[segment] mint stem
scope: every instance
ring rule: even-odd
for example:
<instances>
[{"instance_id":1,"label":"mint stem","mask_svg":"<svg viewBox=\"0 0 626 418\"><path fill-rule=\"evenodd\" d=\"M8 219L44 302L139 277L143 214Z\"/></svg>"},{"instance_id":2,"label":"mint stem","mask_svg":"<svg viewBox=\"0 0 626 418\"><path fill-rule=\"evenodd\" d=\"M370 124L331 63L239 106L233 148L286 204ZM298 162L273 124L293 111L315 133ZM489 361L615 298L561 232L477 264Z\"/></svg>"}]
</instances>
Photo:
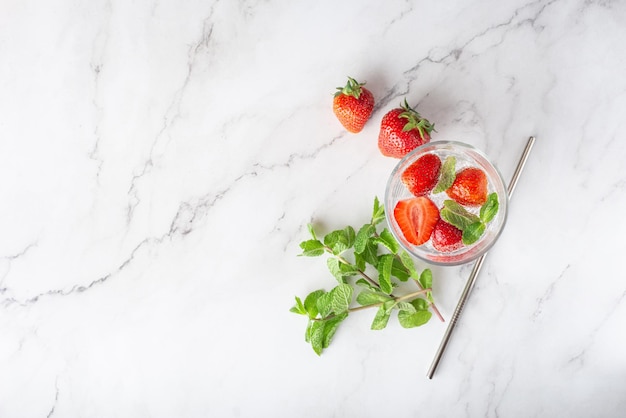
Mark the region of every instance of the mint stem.
<instances>
[{"instance_id":1,"label":"mint stem","mask_svg":"<svg viewBox=\"0 0 626 418\"><path fill-rule=\"evenodd\" d=\"M437 317L438 317L441 322L445 322L445 320L438 309L434 302L430 301L428 301L429 305L432 307L433 311ZM418 280L414 280L417 285L420 289L420 291L423 291L424 289L421 285ZM362 272L358 271L369 281L374 282ZM402 261L398 255L399 254L394 254L394 255L402 264ZM377 233L379 232L374 232L374 236L376 237L380 237L381 236ZM381 287L377 284L373 283L379 288Z\"/></svg>"},{"instance_id":2,"label":"mint stem","mask_svg":"<svg viewBox=\"0 0 626 418\"><path fill-rule=\"evenodd\" d=\"M433 311L438 318L439 318L441 322L445 322L445 320L438 309L434 302L428 301L430 306L432 307ZM421 290L425 290L424 289L419 282L419 281L414 279L414 281Z\"/></svg>"},{"instance_id":3,"label":"mint stem","mask_svg":"<svg viewBox=\"0 0 626 418\"><path fill-rule=\"evenodd\" d=\"M392 298L395 302L399 302L416 297L420 295L425 294L433 290L429 287L428 289L424 289L401 296ZM370 308L379 307L385 303L383 302L378 303L356 307L347 309L347 312L350 313ZM313 321L328 320L333 318L338 315L331 315L324 318L312 318Z\"/></svg>"},{"instance_id":4,"label":"mint stem","mask_svg":"<svg viewBox=\"0 0 626 418\"><path fill-rule=\"evenodd\" d=\"M368 276L365 272L357 268L356 271L366 280L371 284L377 288L380 289L380 285L374 280ZM354 267L354 266L341 256L333 254L334 257L340 262L347 265ZM329 247L325 247L327 252L331 253L332 254L332 251Z\"/></svg>"}]
</instances>

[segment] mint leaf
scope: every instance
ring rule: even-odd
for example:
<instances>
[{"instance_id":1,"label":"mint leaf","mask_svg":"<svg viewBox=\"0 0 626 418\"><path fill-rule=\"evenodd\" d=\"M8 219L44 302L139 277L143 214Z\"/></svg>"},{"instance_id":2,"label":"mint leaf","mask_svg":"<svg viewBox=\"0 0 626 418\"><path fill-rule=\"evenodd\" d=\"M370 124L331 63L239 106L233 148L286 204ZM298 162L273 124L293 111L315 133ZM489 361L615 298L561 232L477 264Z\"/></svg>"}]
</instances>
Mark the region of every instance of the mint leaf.
<instances>
[{"instance_id":1,"label":"mint leaf","mask_svg":"<svg viewBox=\"0 0 626 418\"><path fill-rule=\"evenodd\" d=\"M378 267L377 267L379 274L379 284L382 291L387 294L391 293L393 289L391 282L391 274L394 256L390 254L385 254L379 257Z\"/></svg>"},{"instance_id":2,"label":"mint leaf","mask_svg":"<svg viewBox=\"0 0 626 418\"><path fill-rule=\"evenodd\" d=\"M465 245L469 245L474 243L481 237L484 232L486 227L484 223L479 221L471 224L463 230L462 241Z\"/></svg>"},{"instance_id":3,"label":"mint leaf","mask_svg":"<svg viewBox=\"0 0 626 418\"><path fill-rule=\"evenodd\" d=\"M310 332L310 342L315 353L319 356L323 350L324 336L324 328L325 324L324 321L313 321Z\"/></svg>"},{"instance_id":4,"label":"mint leaf","mask_svg":"<svg viewBox=\"0 0 626 418\"><path fill-rule=\"evenodd\" d=\"M370 290L374 291L378 291L378 288L374 286L369 282L366 280L361 278L356 281L355 284Z\"/></svg>"},{"instance_id":5,"label":"mint leaf","mask_svg":"<svg viewBox=\"0 0 626 418\"><path fill-rule=\"evenodd\" d=\"M366 245L365 249L361 255L364 261L373 266L377 268L379 262L378 257L378 244L371 240L369 240Z\"/></svg>"},{"instance_id":6,"label":"mint leaf","mask_svg":"<svg viewBox=\"0 0 626 418\"><path fill-rule=\"evenodd\" d=\"M306 296L303 307L308 314L310 318L314 318L318 315L319 311L317 307L317 301L322 295L326 293L326 291L322 289L311 292L307 297Z\"/></svg>"},{"instance_id":7,"label":"mint leaf","mask_svg":"<svg viewBox=\"0 0 626 418\"><path fill-rule=\"evenodd\" d=\"M359 270L364 271L366 268L366 261L363 255L355 253L354 256L355 261L355 265Z\"/></svg>"},{"instance_id":8,"label":"mint leaf","mask_svg":"<svg viewBox=\"0 0 626 418\"><path fill-rule=\"evenodd\" d=\"M308 223L307 226L309 232L313 239L314 240L318 240L318 239L315 232L312 224L310 223Z\"/></svg>"},{"instance_id":9,"label":"mint leaf","mask_svg":"<svg viewBox=\"0 0 626 418\"><path fill-rule=\"evenodd\" d=\"M339 266L339 260L333 257L329 257L327 260L327 266L332 275L342 284L343 280Z\"/></svg>"},{"instance_id":10,"label":"mint leaf","mask_svg":"<svg viewBox=\"0 0 626 418\"><path fill-rule=\"evenodd\" d=\"M303 315L307 315L307 312L300 298L296 296L295 298L296 302L296 305L291 308L289 311L294 313Z\"/></svg>"},{"instance_id":11,"label":"mint leaf","mask_svg":"<svg viewBox=\"0 0 626 418\"><path fill-rule=\"evenodd\" d=\"M433 191L434 194L440 193L446 190L451 187L454 182L456 175L456 171L455 167L456 163L456 158L453 156L448 156L442 165L440 178Z\"/></svg>"},{"instance_id":12,"label":"mint leaf","mask_svg":"<svg viewBox=\"0 0 626 418\"><path fill-rule=\"evenodd\" d=\"M424 311L428 310L429 306L429 303L424 299L420 298L416 298L410 302L415 308L418 311Z\"/></svg>"},{"instance_id":13,"label":"mint leaf","mask_svg":"<svg viewBox=\"0 0 626 418\"><path fill-rule=\"evenodd\" d=\"M348 277L353 276L358 273L357 267L340 261L337 258L331 257L327 259L327 264L328 268L332 275L336 278L339 283L344 283L346 282L345 278Z\"/></svg>"},{"instance_id":14,"label":"mint leaf","mask_svg":"<svg viewBox=\"0 0 626 418\"><path fill-rule=\"evenodd\" d=\"M328 315L332 313L332 297L330 293L323 293L317 300L316 306L321 317L324 318L328 316Z\"/></svg>"},{"instance_id":15,"label":"mint leaf","mask_svg":"<svg viewBox=\"0 0 626 418\"><path fill-rule=\"evenodd\" d=\"M352 300L353 289L350 285L346 284L340 284L331 290L331 307L332 311L336 314L340 314L348 310L349 307Z\"/></svg>"},{"instance_id":16,"label":"mint leaf","mask_svg":"<svg viewBox=\"0 0 626 418\"><path fill-rule=\"evenodd\" d=\"M301 256L307 256L311 257L323 255L324 251L324 245L320 241L316 239L307 240L300 243L300 247L303 251Z\"/></svg>"},{"instance_id":17,"label":"mint leaf","mask_svg":"<svg viewBox=\"0 0 626 418\"><path fill-rule=\"evenodd\" d=\"M408 270L404 265L399 258L395 257L394 256L392 266L391 275L395 277L402 282L406 282L410 276L410 272Z\"/></svg>"},{"instance_id":18,"label":"mint leaf","mask_svg":"<svg viewBox=\"0 0 626 418\"><path fill-rule=\"evenodd\" d=\"M390 317L390 312L388 312L383 305L378 309L371 326L371 330L381 330L386 327Z\"/></svg>"},{"instance_id":19,"label":"mint leaf","mask_svg":"<svg viewBox=\"0 0 626 418\"><path fill-rule=\"evenodd\" d=\"M375 197L374 204L373 212L371 222L372 225L376 225L383 221L385 218L384 206L379 204L380 203L377 197Z\"/></svg>"},{"instance_id":20,"label":"mint leaf","mask_svg":"<svg viewBox=\"0 0 626 418\"><path fill-rule=\"evenodd\" d=\"M344 238L345 238L347 247L350 248L354 246L355 240L355 232L352 226L348 226L343 230Z\"/></svg>"},{"instance_id":21,"label":"mint leaf","mask_svg":"<svg viewBox=\"0 0 626 418\"><path fill-rule=\"evenodd\" d=\"M396 305L396 309L397 307L400 311L404 311L410 313L415 313L416 311L415 307L410 303L408 302L398 302Z\"/></svg>"},{"instance_id":22,"label":"mint leaf","mask_svg":"<svg viewBox=\"0 0 626 418\"><path fill-rule=\"evenodd\" d=\"M316 322L309 319L305 332L305 340L308 344L310 342L312 326L312 322Z\"/></svg>"},{"instance_id":23,"label":"mint leaf","mask_svg":"<svg viewBox=\"0 0 626 418\"><path fill-rule=\"evenodd\" d=\"M482 206L480 210L480 218L485 224L491 221L495 216L498 211L499 206L498 196L496 192L489 194L486 202Z\"/></svg>"},{"instance_id":24,"label":"mint leaf","mask_svg":"<svg viewBox=\"0 0 626 418\"><path fill-rule=\"evenodd\" d=\"M370 237L375 233L376 229L374 225L370 224L366 224L361 227L356 235L354 246L354 250L356 254L360 254L364 252L366 248L367 243Z\"/></svg>"},{"instance_id":25,"label":"mint leaf","mask_svg":"<svg viewBox=\"0 0 626 418\"><path fill-rule=\"evenodd\" d=\"M415 267L414 262L410 255L405 251L401 251L399 255L401 261L408 271L411 277L416 277L417 275L417 271Z\"/></svg>"},{"instance_id":26,"label":"mint leaf","mask_svg":"<svg viewBox=\"0 0 626 418\"><path fill-rule=\"evenodd\" d=\"M395 299L391 299L383 303L383 307L387 313L391 313L391 312L398 302L397 303Z\"/></svg>"},{"instance_id":27,"label":"mint leaf","mask_svg":"<svg viewBox=\"0 0 626 418\"><path fill-rule=\"evenodd\" d=\"M385 302L391 299L390 297L386 295L379 292L364 290L358 294L356 300L360 305L365 306L372 305Z\"/></svg>"},{"instance_id":28,"label":"mint leaf","mask_svg":"<svg viewBox=\"0 0 626 418\"><path fill-rule=\"evenodd\" d=\"M425 289L432 288L432 273L430 269L426 269L424 270L423 270L420 276L419 281L420 285Z\"/></svg>"},{"instance_id":29,"label":"mint leaf","mask_svg":"<svg viewBox=\"0 0 626 418\"><path fill-rule=\"evenodd\" d=\"M325 322L323 330L323 338L322 347L326 349L329 345L340 323L348 317L348 312L341 314L327 320Z\"/></svg>"},{"instance_id":30,"label":"mint leaf","mask_svg":"<svg viewBox=\"0 0 626 418\"><path fill-rule=\"evenodd\" d=\"M358 271L357 267L351 264L347 264L340 261L339 266L339 267L342 277L350 277L355 275L359 272Z\"/></svg>"},{"instance_id":31,"label":"mint leaf","mask_svg":"<svg viewBox=\"0 0 626 418\"><path fill-rule=\"evenodd\" d=\"M477 216L469 212L462 206L453 200L444 200L443 207L440 212L440 215L443 220L451 224L459 229L464 230L471 224L481 220Z\"/></svg>"},{"instance_id":32,"label":"mint leaf","mask_svg":"<svg viewBox=\"0 0 626 418\"><path fill-rule=\"evenodd\" d=\"M330 248L334 255L338 255L354 245L355 235L354 229L350 226L349 226L341 230L336 230L329 233L324 237L324 245Z\"/></svg>"},{"instance_id":33,"label":"mint leaf","mask_svg":"<svg viewBox=\"0 0 626 418\"><path fill-rule=\"evenodd\" d=\"M390 252L394 254L398 252L399 248L399 244L389 230L385 228L375 240L379 243L386 247Z\"/></svg>"},{"instance_id":34,"label":"mint leaf","mask_svg":"<svg viewBox=\"0 0 626 418\"><path fill-rule=\"evenodd\" d=\"M423 325L429 321L433 314L429 311L419 311L412 313L407 312L409 311L400 311L398 314L398 319L401 326L405 328L410 328L417 327Z\"/></svg>"}]
</instances>

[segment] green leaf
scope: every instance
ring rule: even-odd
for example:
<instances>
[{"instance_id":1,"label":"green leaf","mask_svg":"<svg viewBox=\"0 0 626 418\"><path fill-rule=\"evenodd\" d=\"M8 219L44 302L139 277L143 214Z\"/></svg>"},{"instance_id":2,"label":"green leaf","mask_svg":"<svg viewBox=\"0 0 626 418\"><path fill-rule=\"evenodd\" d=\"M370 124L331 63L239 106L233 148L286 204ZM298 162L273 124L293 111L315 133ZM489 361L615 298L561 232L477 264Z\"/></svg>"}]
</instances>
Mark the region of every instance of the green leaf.
<instances>
[{"instance_id":1,"label":"green leaf","mask_svg":"<svg viewBox=\"0 0 626 418\"><path fill-rule=\"evenodd\" d=\"M374 225L370 224L366 224L361 227L358 232L355 239L354 250L356 254L360 254L364 252L366 248L367 243L370 237L375 233L376 229Z\"/></svg>"},{"instance_id":2,"label":"green leaf","mask_svg":"<svg viewBox=\"0 0 626 418\"><path fill-rule=\"evenodd\" d=\"M393 288L391 281L391 274L394 256L391 254L385 254L379 257L378 267L379 277L379 284L381 289L384 293L389 294L392 292Z\"/></svg>"},{"instance_id":3,"label":"green leaf","mask_svg":"<svg viewBox=\"0 0 626 418\"><path fill-rule=\"evenodd\" d=\"M346 284L340 284L331 290L331 309L335 314L339 314L343 313L348 310L352 300L353 289L350 285Z\"/></svg>"},{"instance_id":4,"label":"green leaf","mask_svg":"<svg viewBox=\"0 0 626 418\"><path fill-rule=\"evenodd\" d=\"M311 326L310 337L310 342L312 347L316 354L320 355L323 349L324 337L324 328L325 324L324 321L313 321Z\"/></svg>"},{"instance_id":5,"label":"green leaf","mask_svg":"<svg viewBox=\"0 0 626 418\"><path fill-rule=\"evenodd\" d=\"M364 260L369 264L377 268L379 262L378 255L378 245L373 240L369 240L366 246L365 251L361 254Z\"/></svg>"},{"instance_id":6,"label":"green leaf","mask_svg":"<svg viewBox=\"0 0 626 418\"><path fill-rule=\"evenodd\" d=\"M305 340L308 344L309 343L311 338L312 324L315 321L313 321L309 319L305 332Z\"/></svg>"},{"instance_id":7,"label":"green leaf","mask_svg":"<svg viewBox=\"0 0 626 418\"><path fill-rule=\"evenodd\" d=\"M410 302L415 308L416 311L424 311L429 309L429 303L424 299L420 298L416 298Z\"/></svg>"},{"instance_id":8,"label":"green leaf","mask_svg":"<svg viewBox=\"0 0 626 418\"><path fill-rule=\"evenodd\" d=\"M479 221L469 225L466 229L463 230L462 238L462 242L466 245L470 245L474 243L481 237L485 230L485 224Z\"/></svg>"},{"instance_id":9,"label":"green leaf","mask_svg":"<svg viewBox=\"0 0 626 418\"><path fill-rule=\"evenodd\" d=\"M346 240L346 243L348 247L349 248L353 247L355 242L355 232L353 227L352 226L348 226L343 230L344 232L344 236Z\"/></svg>"},{"instance_id":10,"label":"green leaf","mask_svg":"<svg viewBox=\"0 0 626 418\"><path fill-rule=\"evenodd\" d=\"M395 307L401 311L402 311L410 313L415 313L416 311L416 309L411 303L407 302L398 302Z\"/></svg>"},{"instance_id":11,"label":"green leaf","mask_svg":"<svg viewBox=\"0 0 626 418\"><path fill-rule=\"evenodd\" d=\"M380 203L377 197L375 197L374 204L373 212L371 222L372 225L376 225L383 221L385 218L384 206L380 204Z\"/></svg>"},{"instance_id":12,"label":"green leaf","mask_svg":"<svg viewBox=\"0 0 626 418\"><path fill-rule=\"evenodd\" d=\"M332 313L332 296L330 292L322 294L317 300L317 308L320 316L323 318L327 317L328 315Z\"/></svg>"},{"instance_id":13,"label":"green leaf","mask_svg":"<svg viewBox=\"0 0 626 418\"><path fill-rule=\"evenodd\" d=\"M454 182L456 175L456 158L453 156L448 156L442 165L440 178L433 191L434 194L440 193L446 190L451 187Z\"/></svg>"},{"instance_id":14,"label":"green leaf","mask_svg":"<svg viewBox=\"0 0 626 418\"><path fill-rule=\"evenodd\" d=\"M495 192L488 195L487 201L483 205L480 210L480 218L485 224L491 221L495 216L498 211L499 207L498 195Z\"/></svg>"},{"instance_id":15,"label":"green leaf","mask_svg":"<svg viewBox=\"0 0 626 418\"><path fill-rule=\"evenodd\" d=\"M338 259L333 257L329 257L327 260L327 266L332 275L336 278L339 283L343 283L344 282L342 273L341 272L339 264L341 264L340 263Z\"/></svg>"},{"instance_id":16,"label":"green leaf","mask_svg":"<svg viewBox=\"0 0 626 418\"><path fill-rule=\"evenodd\" d=\"M350 226L349 226L341 230L336 230L329 233L324 237L324 245L330 248L334 255L338 255L340 254L354 245L355 238L355 234L354 229Z\"/></svg>"},{"instance_id":17,"label":"green leaf","mask_svg":"<svg viewBox=\"0 0 626 418\"><path fill-rule=\"evenodd\" d=\"M410 272L405 266L399 258L395 257L394 256L392 266L391 275L395 277L402 282L406 282L410 276Z\"/></svg>"},{"instance_id":18,"label":"green leaf","mask_svg":"<svg viewBox=\"0 0 626 418\"><path fill-rule=\"evenodd\" d=\"M387 313L390 313L399 302L396 302L396 300L392 298L389 298L391 299L383 303L383 307Z\"/></svg>"},{"instance_id":19,"label":"green leaf","mask_svg":"<svg viewBox=\"0 0 626 418\"><path fill-rule=\"evenodd\" d=\"M325 321L325 324L323 330L323 342L322 344L323 348L327 348L329 345L340 323L347 318L348 314L347 312L336 316Z\"/></svg>"},{"instance_id":20,"label":"green leaf","mask_svg":"<svg viewBox=\"0 0 626 418\"><path fill-rule=\"evenodd\" d=\"M414 262L410 255L405 251L401 251L399 254L400 259L410 274L411 277L416 277L418 276L417 271L415 267Z\"/></svg>"},{"instance_id":21,"label":"green leaf","mask_svg":"<svg viewBox=\"0 0 626 418\"><path fill-rule=\"evenodd\" d=\"M327 260L327 264L328 268L332 275L336 278L339 283L344 283L346 282L345 278L348 277L353 276L358 273L357 267L340 261L336 258L330 256Z\"/></svg>"},{"instance_id":22,"label":"green leaf","mask_svg":"<svg viewBox=\"0 0 626 418\"><path fill-rule=\"evenodd\" d=\"M342 276L345 277L350 277L355 275L359 272L357 267L353 265L340 262L339 264L339 268Z\"/></svg>"},{"instance_id":23,"label":"green leaf","mask_svg":"<svg viewBox=\"0 0 626 418\"><path fill-rule=\"evenodd\" d=\"M362 271L364 271L366 268L366 261L362 254L359 254L355 253L354 255L356 268Z\"/></svg>"},{"instance_id":24,"label":"green leaf","mask_svg":"<svg viewBox=\"0 0 626 418\"><path fill-rule=\"evenodd\" d=\"M410 328L417 327L423 325L429 321L433 314L429 311L425 311L421 310L413 313L409 313L408 311L400 311L398 314L398 319L401 326L405 328Z\"/></svg>"},{"instance_id":25,"label":"green leaf","mask_svg":"<svg viewBox=\"0 0 626 418\"><path fill-rule=\"evenodd\" d=\"M386 327L390 317L390 312L388 312L383 305L378 309L371 326L371 330L381 330Z\"/></svg>"},{"instance_id":26,"label":"green leaf","mask_svg":"<svg viewBox=\"0 0 626 418\"><path fill-rule=\"evenodd\" d=\"M361 278L361 279L356 280L355 284L365 288L373 291L377 291L379 289L375 287L372 284L366 280Z\"/></svg>"},{"instance_id":27,"label":"green leaf","mask_svg":"<svg viewBox=\"0 0 626 418\"><path fill-rule=\"evenodd\" d=\"M311 257L323 255L324 251L324 245L319 240L315 239L310 239L312 240L307 240L300 243L300 246L303 251L301 256L307 256Z\"/></svg>"},{"instance_id":28,"label":"green leaf","mask_svg":"<svg viewBox=\"0 0 626 418\"><path fill-rule=\"evenodd\" d=\"M348 248L347 241L344 236L343 230L336 230L327 234L324 238L324 245L330 248L333 254L337 255L344 251Z\"/></svg>"},{"instance_id":29,"label":"green leaf","mask_svg":"<svg viewBox=\"0 0 626 418\"><path fill-rule=\"evenodd\" d=\"M420 285L425 289L432 288L432 272L430 269L426 269L424 270L423 270L420 276L419 281Z\"/></svg>"},{"instance_id":30,"label":"green leaf","mask_svg":"<svg viewBox=\"0 0 626 418\"><path fill-rule=\"evenodd\" d=\"M443 220L462 230L464 230L471 224L481 220L477 216L469 212L462 206L453 200L444 200L443 207L440 212L440 215Z\"/></svg>"},{"instance_id":31,"label":"green leaf","mask_svg":"<svg viewBox=\"0 0 626 418\"><path fill-rule=\"evenodd\" d=\"M385 228L380 234L376 241L386 247L390 252L394 254L398 252L399 248L399 244L389 230Z\"/></svg>"},{"instance_id":32,"label":"green leaf","mask_svg":"<svg viewBox=\"0 0 626 418\"><path fill-rule=\"evenodd\" d=\"M365 306L372 305L385 302L392 299L386 295L379 292L373 291L364 290L358 294L356 300L360 305Z\"/></svg>"},{"instance_id":33,"label":"green leaf","mask_svg":"<svg viewBox=\"0 0 626 418\"><path fill-rule=\"evenodd\" d=\"M310 223L308 223L307 226L309 232L313 239L314 240L318 240L318 239L315 232L312 224Z\"/></svg>"},{"instance_id":34,"label":"green leaf","mask_svg":"<svg viewBox=\"0 0 626 418\"><path fill-rule=\"evenodd\" d=\"M320 297L326 293L326 291L322 289L311 292L305 299L304 306L305 311L309 316L310 318L314 318L318 315L319 311L317 306L317 302Z\"/></svg>"},{"instance_id":35,"label":"green leaf","mask_svg":"<svg viewBox=\"0 0 626 418\"><path fill-rule=\"evenodd\" d=\"M302 315L307 315L307 312L300 298L296 296L295 298L296 302L296 305L291 308L290 311L291 312Z\"/></svg>"}]
</instances>

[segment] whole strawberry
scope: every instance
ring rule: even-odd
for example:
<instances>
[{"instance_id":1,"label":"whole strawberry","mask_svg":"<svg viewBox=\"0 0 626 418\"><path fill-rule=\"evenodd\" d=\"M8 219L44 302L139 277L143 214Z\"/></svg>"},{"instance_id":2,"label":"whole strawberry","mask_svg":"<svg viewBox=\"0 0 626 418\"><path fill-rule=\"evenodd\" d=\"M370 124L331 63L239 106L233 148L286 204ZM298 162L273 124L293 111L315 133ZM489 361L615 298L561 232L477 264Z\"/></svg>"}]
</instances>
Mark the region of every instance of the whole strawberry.
<instances>
[{"instance_id":1,"label":"whole strawberry","mask_svg":"<svg viewBox=\"0 0 626 418\"><path fill-rule=\"evenodd\" d=\"M410 192L416 196L423 196L429 193L434 188L438 181L441 167L441 159L435 154L430 153L424 155L418 159L403 172L401 177L402 181Z\"/></svg>"},{"instance_id":2,"label":"whole strawberry","mask_svg":"<svg viewBox=\"0 0 626 418\"><path fill-rule=\"evenodd\" d=\"M478 206L483 204L487 201L488 189L488 183L486 175L481 169L474 167L468 167L458 172L452 185L446 192L448 196L460 204L470 206Z\"/></svg>"},{"instance_id":3,"label":"whole strawberry","mask_svg":"<svg viewBox=\"0 0 626 418\"><path fill-rule=\"evenodd\" d=\"M379 148L382 154L389 157L401 158L417 147L430 141L430 134L434 129L434 125L424 118L414 109L410 107L405 99L400 108L393 109L384 116L381 122L381 126L378 141Z\"/></svg>"},{"instance_id":4,"label":"whole strawberry","mask_svg":"<svg viewBox=\"0 0 626 418\"><path fill-rule=\"evenodd\" d=\"M440 218L435 225L431 238L431 243L435 249L441 252L451 252L460 248L463 246L462 237L463 232L459 229Z\"/></svg>"},{"instance_id":5,"label":"whole strawberry","mask_svg":"<svg viewBox=\"0 0 626 418\"><path fill-rule=\"evenodd\" d=\"M366 83L360 83L348 76L348 81L345 87L338 87L333 100L333 111L340 122L349 132L356 133L360 132L370 117L372 113L374 105L374 98L371 92L363 87Z\"/></svg>"}]
</instances>

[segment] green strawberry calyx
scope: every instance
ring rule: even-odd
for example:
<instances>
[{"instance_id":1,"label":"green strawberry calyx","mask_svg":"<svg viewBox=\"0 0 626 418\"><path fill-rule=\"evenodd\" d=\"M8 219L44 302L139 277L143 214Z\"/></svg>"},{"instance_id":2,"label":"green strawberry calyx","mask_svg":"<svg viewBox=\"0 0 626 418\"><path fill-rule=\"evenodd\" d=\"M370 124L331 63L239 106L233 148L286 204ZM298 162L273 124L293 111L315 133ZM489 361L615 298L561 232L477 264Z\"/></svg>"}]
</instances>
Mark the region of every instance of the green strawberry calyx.
<instances>
[{"instance_id":1,"label":"green strawberry calyx","mask_svg":"<svg viewBox=\"0 0 626 418\"><path fill-rule=\"evenodd\" d=\"M422 138L427 134L429 135L435 128L434 124L432 124L426 119L422 117L415 109L411 108L405 97L403 104L402 102L401 107L404 111L399 116L399 117L407 119L407 121L403 128L405 132L417 129L419 133Z\"/></svg>"},{"instance_id":2,"label":"green strawberry calyx","mask_svg":"<svg viewBox=\"0 0 626 418\"><path fill-rule=\"evenodd\" d=\"M342 94L354 97L358 100L362 92L361 86L363 86L367 83L360 83L354 79L348 76L348 81L345 87L337 87L337 91L334 96L336 97Z\"/></svg>"}]
</instances>

